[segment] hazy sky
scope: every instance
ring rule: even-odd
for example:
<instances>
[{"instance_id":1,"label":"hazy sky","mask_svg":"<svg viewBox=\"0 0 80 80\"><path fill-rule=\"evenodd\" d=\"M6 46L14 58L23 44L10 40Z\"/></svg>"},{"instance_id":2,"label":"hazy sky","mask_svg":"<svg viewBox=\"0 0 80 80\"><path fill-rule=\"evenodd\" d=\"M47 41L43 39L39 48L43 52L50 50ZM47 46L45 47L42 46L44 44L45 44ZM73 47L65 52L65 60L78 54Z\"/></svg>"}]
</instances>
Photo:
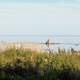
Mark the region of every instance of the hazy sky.
<instances>
[{"instance_id":1,"label":"hazy sky","mask_svg":"<svg viewBox=\"0 0 80 80\"><path fill-rule=\"evenodd\" d=\"M44 34L49 34L47 35L51 34L53 35L56 34L80 34L80 5L79 7L80 3L80 0L0 0L0 34L34 34L38 35L39 34L43 35Z\"/></svg>"}]
</instances>

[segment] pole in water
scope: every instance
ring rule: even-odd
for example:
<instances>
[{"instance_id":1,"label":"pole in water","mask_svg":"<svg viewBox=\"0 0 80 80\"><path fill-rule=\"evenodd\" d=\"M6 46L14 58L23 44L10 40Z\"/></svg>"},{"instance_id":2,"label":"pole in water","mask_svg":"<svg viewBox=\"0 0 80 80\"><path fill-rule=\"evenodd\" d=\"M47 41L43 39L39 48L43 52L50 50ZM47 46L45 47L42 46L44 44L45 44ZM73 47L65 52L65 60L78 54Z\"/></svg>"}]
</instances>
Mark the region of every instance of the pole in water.
<instances>
[{"instance_id":1,"label":"pole in water","mask_svg":"<svg viewBox=\"0 0 80 80\"><path fill-rule=\"evenodd\" d=\"M51 51L52 43L51 45L52 41L50 38L45 42L47 43L45 43L48 48L49 53L53 52Z\"/></svg>"}]
</instances>

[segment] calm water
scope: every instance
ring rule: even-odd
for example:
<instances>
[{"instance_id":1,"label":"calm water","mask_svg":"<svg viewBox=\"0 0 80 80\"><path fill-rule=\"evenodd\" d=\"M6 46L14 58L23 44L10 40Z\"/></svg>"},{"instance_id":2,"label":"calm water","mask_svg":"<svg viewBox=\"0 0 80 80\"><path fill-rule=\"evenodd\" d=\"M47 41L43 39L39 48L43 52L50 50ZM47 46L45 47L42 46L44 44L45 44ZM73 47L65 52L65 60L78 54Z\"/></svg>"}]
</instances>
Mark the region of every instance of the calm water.
<instances>
[{"instance_id":1,"label":"calm water","mask_svg":"<svg viewBox=\"0 0 80 80\"><path fill-rule=\"evenodd\" d=\"M70 47L76 48L80 48L80 41L80 36L44 36L46 35L41 36L37 35L39 36L25 35L0 35L0 41L9 41L10 42L15 41L19 41L26 42L24 41L29 42L43 42L47 41L48 38L51 38L52 42L57 43L74 43L72 44L76 43L79 44L79 45L66 45L64 44L60 45L62 44L58 45L54 45L55 49L56 47L67 48L72 48Z\"/></svg>"}]
</instances>

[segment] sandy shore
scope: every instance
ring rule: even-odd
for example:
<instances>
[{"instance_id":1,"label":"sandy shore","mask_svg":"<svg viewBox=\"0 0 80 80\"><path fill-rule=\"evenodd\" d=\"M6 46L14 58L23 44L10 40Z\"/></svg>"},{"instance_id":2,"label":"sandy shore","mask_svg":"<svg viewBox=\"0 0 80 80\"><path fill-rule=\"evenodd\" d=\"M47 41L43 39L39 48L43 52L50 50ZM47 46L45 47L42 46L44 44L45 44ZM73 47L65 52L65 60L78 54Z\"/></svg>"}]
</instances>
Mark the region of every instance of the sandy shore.
<instances>
[{"instance_id":1,"label":"sandy shore","mask_svg":"<svg viewBox=\"0 0 80 80\"><path fill-rule=\"evenodd\" d=\"M10 42L0 41L0 51L3 51L9 48L14 48L15 47L17 49L22 48L28 50L26 49L34 51L39 51L37 52L43 51L42 45L40 44L35 43L31 42Z\"/></svg>"}]
</instances>

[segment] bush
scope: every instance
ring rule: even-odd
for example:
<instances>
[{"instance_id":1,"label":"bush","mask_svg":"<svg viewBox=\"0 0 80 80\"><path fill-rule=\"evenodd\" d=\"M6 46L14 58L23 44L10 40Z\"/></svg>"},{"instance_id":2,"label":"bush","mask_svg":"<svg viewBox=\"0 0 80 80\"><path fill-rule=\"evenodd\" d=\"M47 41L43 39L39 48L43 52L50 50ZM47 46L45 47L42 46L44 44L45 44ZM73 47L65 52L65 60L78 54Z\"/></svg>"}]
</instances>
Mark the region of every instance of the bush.
<instances>
[{"instance_id":1,"label":"bush","mask_svg":"<svg viewBox=\"0 0 80 80\"><path fill-rule=\"evenodd\" d=\"M9 49L5 51L0 53L0 80L80 80L80 55L64 53L65 54L58 54L52 53L54 54L43 53L33 52L26 50L26 51L22 49L17 49L19 50L13 49Z\"/></svg>"}]
</instances>

